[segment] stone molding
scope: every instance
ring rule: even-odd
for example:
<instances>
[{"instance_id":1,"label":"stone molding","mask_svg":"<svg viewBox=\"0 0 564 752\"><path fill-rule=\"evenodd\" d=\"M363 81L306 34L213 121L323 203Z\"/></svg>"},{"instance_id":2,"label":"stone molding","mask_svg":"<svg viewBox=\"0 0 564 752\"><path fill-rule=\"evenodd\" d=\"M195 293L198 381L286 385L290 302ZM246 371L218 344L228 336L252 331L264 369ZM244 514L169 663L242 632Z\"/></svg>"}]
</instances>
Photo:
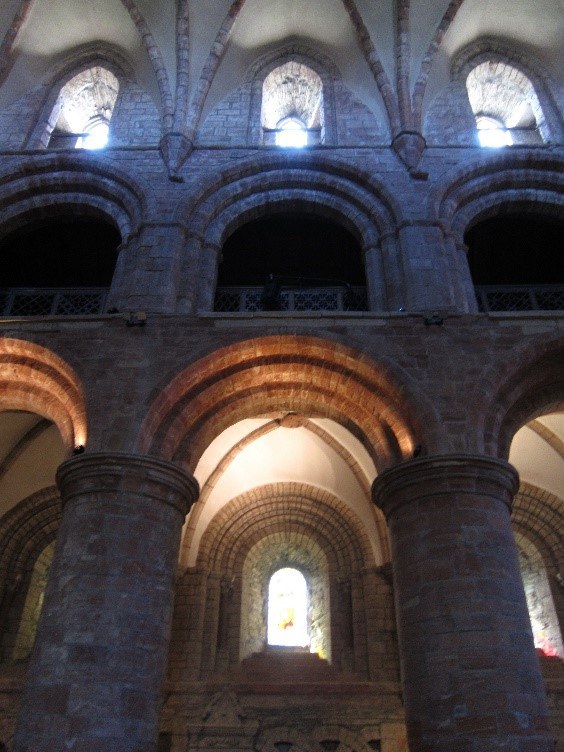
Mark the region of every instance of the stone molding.
<instances>
[{"instance_id":1,"label":"stone molding","mask_svg":"<svg viewBox=\"0 0 564 752\"><path fill-rule=\"evenodd\" d=\"M132 489L141 496L173 506L184 518L198 496L199 488L197 480L176 465L150 456L142 456L123 453L97 453L89 455L75 457L61 464L57 471L57 484L60 490L64 508L71 501L84 500L84 495L98 494L105 495L126 490L131 493Z\"/></svg>"},{"instance_id":2,"label":"stone molding","mask_svg":"<svg viewBox=\"0 0 564 752\"><path fill-rule=\"evenodd\" d=\"M387 470L376 478L372 487L373 502L383 511L387 519L394 515L401 507L412 502L431 501L439 495L451 495L457 492L471 493L475 491L481 494L487 493L494 500L501 500L511 509L512 500L518 488L519 480L518 474L514 467L507 462L496 458L471 454L453 454L432 456L403 463Z\"/></svg>"}]
</instances>

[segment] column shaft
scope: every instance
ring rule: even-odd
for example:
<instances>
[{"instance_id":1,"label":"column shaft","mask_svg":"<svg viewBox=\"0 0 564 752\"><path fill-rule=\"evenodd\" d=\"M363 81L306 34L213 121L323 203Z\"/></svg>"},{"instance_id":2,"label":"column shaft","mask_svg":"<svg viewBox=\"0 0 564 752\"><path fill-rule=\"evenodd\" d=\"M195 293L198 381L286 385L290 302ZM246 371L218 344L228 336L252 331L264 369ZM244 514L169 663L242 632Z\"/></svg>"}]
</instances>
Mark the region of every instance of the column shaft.
<instances>
[{"instance_id":1,"label":"column shaft","mask_svg":"<svg viewBox=\"0 0 564 752\"><path fill-rule=\"evenodd\" d=\"M197 494L197 483L176 466L148 457L102 454L88 455L68 461L59 468L58 479L63 505L63 516L31 661L20 720L14 743L14 752L42 752L71 749L75 752L145 752L156 750L161 695L167 656L181 530L185 515Z\"/></svg>"},{"instance_id":2,"label":"column shaft","mask_svg":"<svg viewBox=\"0 0 564 752\"><path fill-rule=\"evenodd\" d=\"M548 727L544 688L534 647L510 520L510 505L517 486L517 473L505 462L477 456L444 456L412 461L385 472L374 482L373 499L386 513L391 535L396 608L405 706L411 752L548 752L554 748Z\"/></svg>"}]
</instances>

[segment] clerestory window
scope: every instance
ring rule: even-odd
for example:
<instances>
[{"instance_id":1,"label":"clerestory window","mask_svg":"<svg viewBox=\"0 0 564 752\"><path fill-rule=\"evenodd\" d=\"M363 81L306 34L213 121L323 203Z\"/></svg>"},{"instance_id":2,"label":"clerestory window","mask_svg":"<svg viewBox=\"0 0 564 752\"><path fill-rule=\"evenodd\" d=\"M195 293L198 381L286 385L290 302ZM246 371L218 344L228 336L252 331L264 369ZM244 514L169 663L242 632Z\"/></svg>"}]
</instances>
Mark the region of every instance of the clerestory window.
<instances>
[{"instance_id":1,"label":"clerestory window","mask_svg":"<svg viewBox=\"0 0 564 752\"><path fill-rule=\"evenodd\" d=\"M512 141L510 133L502 122L494 118L482 115L476 117L476 124L478 131L478 138L481 146L486 147L491 147L496 148L511 145Z\"/></svg>"},{"instance_id":2,"label":"clerestory window","mask_svg":"<svg viewBox=\"0 0 564 752\"><path fill-rule=\"evenodd\" d=\"M285 147L302 147L322 142L324 129L323 100L323 86L320 76L306 65L293 61L289 61L273 70L264 80L262 94L261 124L263 131L263 143Z\"/></svg>"},{"instance_id":3,"label":"clerestory window","mask_svg":"<svg viewBox=\"0 0 564 752\"><path fill-rule=\"evenodd\" d=\"M307 145L308 141L308 135L306 127L303 122L296 118L286 118L278 123L275 138L276 145L284 147L289 147L300 148Z\"/></svg>"},{"instance_id":4,"label":"clerestory window","mask_svg":"<svg viewBox=\"0 0 564 752\"><path fill-rule=\"evenodd\" d=\"M54 125L49 143L50 147L71 148L100 149L107 145L109 137L109 127L119 89L119 83L115 75L104 67L96 66L83 71L75 76L62 87L50 119Z\"/></svg>"},{"instance_id":5,"label":"clerestory window","mask_svg":"<svg viewBox=\"0 0 564 752\"><path fill-rule=\"evenodd\" d=\"M486 61L473 68L467 77L466 84L470 103L475 116L479 143L485 147L503 147L514 144L531 144L543 142L544 118L540 104L531 81L521 71L506 63L497 61Z\"/></svg>"}]
</instances>

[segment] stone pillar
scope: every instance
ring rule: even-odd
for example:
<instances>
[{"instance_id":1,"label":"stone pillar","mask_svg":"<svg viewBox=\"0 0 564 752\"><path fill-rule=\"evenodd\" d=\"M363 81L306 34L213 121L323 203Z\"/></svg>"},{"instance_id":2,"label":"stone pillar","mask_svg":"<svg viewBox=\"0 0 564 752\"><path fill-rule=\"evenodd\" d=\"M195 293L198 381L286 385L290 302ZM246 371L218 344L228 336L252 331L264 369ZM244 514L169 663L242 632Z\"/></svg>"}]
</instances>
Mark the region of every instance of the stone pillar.
<instances>
[{"instance_id":1,"label":"stone pillar","mask_svg":"<svg viewBox=\"0 0 564 752\"><path fill-rule=\"evenodd\" d=\"M547 723L544 686L534 648L516 550L510 523L510 506L518 484L517 473L508 463L487 457L468 455L430 457L405 463L383 473L374 481L373 499L386 515L391 537L397 624L410 752L548 752L555 748Z\"/></svg>"},{"instance_id":2,"label":"stone pillar","mask_svg":"<svg viewBox=\"0 0 564 752\"><path fill-rule=\"evenodd\" d=\"M14 741L14 752L51 752L68 749L77 752L154 752L156 747L162 688L167 657L181 530L186 513L197 495L197 482L176 466L154 458L117 454L91 454L69 460L60 466L57 476L63 504L63 514L28 676L19 724Z\"/></svg>"},{"instance_id":3,"label":"stone pillar","mask_svg":"<svg viewBox=\"0 0 564 752\"><path fill-rule=\"evenodd\" d=\"M399 238L405 277L405 302L402 306L408 311L442 311L456 308L451 277L447 261L443 231L437 224L406 224L399 230Z\"/></svg>"},{"instance_id":4,"label":"stone pillar","mask_svg":"<svg viewBox=\"0 0 564 752\"><path fill-rule=\"evenodd\" d=\"M181 281L183 253L185 242L185 229L182 223L163 224L157 221L153 222L147 221L136 234L121 245L107 304L108 309L116 308L121 312L136 311L140 310L155 313L174 313L177 306L177 298Z\"/></svg>"}]
</instances>

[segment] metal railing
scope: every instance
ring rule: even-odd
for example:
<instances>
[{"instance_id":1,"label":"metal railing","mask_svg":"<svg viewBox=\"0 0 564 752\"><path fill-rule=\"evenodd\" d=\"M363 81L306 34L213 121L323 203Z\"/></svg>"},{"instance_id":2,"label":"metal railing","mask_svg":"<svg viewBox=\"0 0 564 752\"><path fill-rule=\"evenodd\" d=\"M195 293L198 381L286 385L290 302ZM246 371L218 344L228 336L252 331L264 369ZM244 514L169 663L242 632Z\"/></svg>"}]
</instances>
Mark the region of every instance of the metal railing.
<instances>
[{"instance_id":1,"label":"metal railing","mask_svg":"<svg viewBox=\"0 0 564 752\"><path fill-rule=\"evenodd\" d=\"M17 317L34 316L95 315L105 312L109 288L22 288L0 289L0 315ZM476 286L475 291L479 309L484 312L539 311L564 311L564 285L526 286L499 286ZM368 311L366 289L362 287L333 286L329 287L280 288L278 310L290 312L323 312ZM227 313L250 312L263 312L264 286L247 287L219 287L216 291L214 311Z\"/></svg>"},{"instance_id":2,"label":"metal railing","mask_svg":"<svg viewBox=\"0 0 564 752\"><path fill-rule=\"evenodd\" d=\"M17 317L34 316L55 316L75 315L79 316L104 313L109 290L108 288L13 288L11 289L0 289L0 315Z\"/></svg>"},{"instance_id":3,"label":"metal railing","mask_svg":"<svg viewBox=\"0 0 564 752\"><path fill-rule=\"evenodd\" d=\"M505 285L476 286L475 291L479 310L485 312L508 311L551 311L564 310L564 285L523 286L519 285L513 286Z\"/></svg>"},{"instance_id":4,"label":"metal railing","mask_svg":"<svg viewBox=\"0 0 564 752\"><path fill-rule=\"evenodd\" d=\"M306 287L298 288L282 286L279 292L279 304L275 310L290 312L321 312L366 311L368 307L365 287L338 286L324 287ZM214 311L227 313L248 312L261 312L265 310L264 303L264 286L253 286L251 287L219 287L216 291Z\"/></svg>"}]
</instances>

